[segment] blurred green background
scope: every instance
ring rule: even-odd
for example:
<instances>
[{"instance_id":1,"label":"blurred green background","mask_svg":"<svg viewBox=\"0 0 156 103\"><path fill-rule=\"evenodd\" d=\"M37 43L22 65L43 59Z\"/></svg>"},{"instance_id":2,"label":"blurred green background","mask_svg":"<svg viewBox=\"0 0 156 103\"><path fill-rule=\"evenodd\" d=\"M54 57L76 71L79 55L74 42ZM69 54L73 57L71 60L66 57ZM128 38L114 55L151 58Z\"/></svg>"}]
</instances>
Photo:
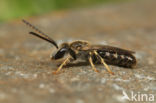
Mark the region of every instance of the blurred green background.
<instances>
[{"instance_id":1,"label":"blurred green background","mask_svg":"<svg viewBox=\"0 0 156 103\"><path fill-rule=\"evenodd\" d=\"M0 22L3 22L12 19L23 17L35 15L39 15L41 14L50 12L50 11L63 9L76 8L86 7L98 5L106 3L115 2L119 2L124 0L0 0Z\"/></svg>"}]
</instances>

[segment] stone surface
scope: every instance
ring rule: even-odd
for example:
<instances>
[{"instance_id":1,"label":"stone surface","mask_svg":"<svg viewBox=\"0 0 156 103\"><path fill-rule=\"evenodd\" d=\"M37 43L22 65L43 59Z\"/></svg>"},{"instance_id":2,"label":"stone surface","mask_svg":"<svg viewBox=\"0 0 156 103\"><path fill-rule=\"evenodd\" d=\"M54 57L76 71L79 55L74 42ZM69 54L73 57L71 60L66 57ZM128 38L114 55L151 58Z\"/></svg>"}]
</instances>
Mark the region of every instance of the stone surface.
<instances>
[{"instance_id":1,"label":"stone surface","mask_svg":"<svg viewBox=\"0 0 156 103\"><path fill-rule=\"evenodd\" d=\"M60 74L54 75L51 73L56 70L57 66L50 60L49 56L55 49L52 45L28 34L31 29L23 24L20 20L13 21L0 25L0 103L105 103L129 103L130 101L123 99L123 90L131 99L131 91L138 95L145 94L152 94L156 94L156 22L156 0L139 0L121 4L110 4L99 7L56 12L38 17L33 17L27 20L48 34L58 42L74 40L80 39L87 40L93 43L101 43L136 51L137 65L134 69L130 69L114 66L110 66L115 75L108 74L104 67L101 64L96 66L100 73L95 73L89 65L83 66L80 65L63 68ZM156 96L155 101L156 103Z\"/></svg>"}]
</instances>

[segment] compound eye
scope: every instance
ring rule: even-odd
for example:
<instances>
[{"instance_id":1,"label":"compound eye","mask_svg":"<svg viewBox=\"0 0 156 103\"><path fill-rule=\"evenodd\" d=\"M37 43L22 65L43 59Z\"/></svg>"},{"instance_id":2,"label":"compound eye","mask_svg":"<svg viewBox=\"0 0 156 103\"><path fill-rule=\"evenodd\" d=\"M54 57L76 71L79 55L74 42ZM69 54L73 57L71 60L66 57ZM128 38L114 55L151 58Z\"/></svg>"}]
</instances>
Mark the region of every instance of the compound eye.
<instances>
[{"instance_id":1,"label":"compound eye","mask_svg":"<svg viewBox=\"0 0 156 103\"><path fill-rule=\"evenodd\" d=\"M67 49L66 48L62 48L51 58L54 59L59 59L63 57L64 57L65 53L66 55Z\"/></svg>"}]
</instances>

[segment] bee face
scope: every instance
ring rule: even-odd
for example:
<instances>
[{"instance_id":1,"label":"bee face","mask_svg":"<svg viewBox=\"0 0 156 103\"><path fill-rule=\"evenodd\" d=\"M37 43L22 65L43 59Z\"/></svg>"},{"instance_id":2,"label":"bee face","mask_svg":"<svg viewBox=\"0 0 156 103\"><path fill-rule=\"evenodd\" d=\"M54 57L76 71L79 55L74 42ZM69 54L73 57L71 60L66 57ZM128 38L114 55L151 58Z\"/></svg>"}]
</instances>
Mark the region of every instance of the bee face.
<instances>
[{"instance_id":1,"label":"bee face","mask_svg":"<svg viewBox=\"0 0 156 103\"><path fill-rule=\"evenodd\" d=\"M69 48L67 43L63 43L61 46L61 47L56 53L52 54L51 59L54 60L60 59L64 57L66 53L67 54L69 50Z\"/></svg>"},{"instance_id":2,"label":"bee face","mask_svg":"<svg viewBox=\"0 0 156 103\"><path fill-rule=\"evenodd\" d=\"M68 50L67 48L61 48L60 50L55 53L57 54L55 54L50 58L53 60L55 60L60 59L64 57Z\"/></svg>"}]
</instances>

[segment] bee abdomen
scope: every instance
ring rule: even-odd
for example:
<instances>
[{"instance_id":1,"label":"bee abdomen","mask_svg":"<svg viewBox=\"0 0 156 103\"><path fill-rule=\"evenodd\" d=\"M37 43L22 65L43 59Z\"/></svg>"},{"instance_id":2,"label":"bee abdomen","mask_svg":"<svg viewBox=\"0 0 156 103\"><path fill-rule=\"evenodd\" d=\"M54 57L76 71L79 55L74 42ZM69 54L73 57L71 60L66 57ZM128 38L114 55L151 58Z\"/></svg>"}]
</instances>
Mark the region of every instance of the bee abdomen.
<instances>
[{"instance_id":1,"label":"bee abdomen","mask_svg":"<svg viewBox=\"0 0 156 103\"><path fill-rule=\"evenodd\" d=\"M130 67L131 68L136 65L136 60L134 56L132 55L119 55L119 56L116 61L117 63L117 65L125 67Z\"/></svg>"},{"instance_id":2,"label":"bee abdomen","mask_svg":"<svg viewBox=\"0 0 156 103\"><path fill-rule=\"evenodd\" d=\"M104 59L106 63L119 66L126 67L130 67L131 68L136 65L136 61L135 57L131 54L130 53L124 54L117 53L115 52L97 51L102 58Z\"/></svg>"}]
</instances>

